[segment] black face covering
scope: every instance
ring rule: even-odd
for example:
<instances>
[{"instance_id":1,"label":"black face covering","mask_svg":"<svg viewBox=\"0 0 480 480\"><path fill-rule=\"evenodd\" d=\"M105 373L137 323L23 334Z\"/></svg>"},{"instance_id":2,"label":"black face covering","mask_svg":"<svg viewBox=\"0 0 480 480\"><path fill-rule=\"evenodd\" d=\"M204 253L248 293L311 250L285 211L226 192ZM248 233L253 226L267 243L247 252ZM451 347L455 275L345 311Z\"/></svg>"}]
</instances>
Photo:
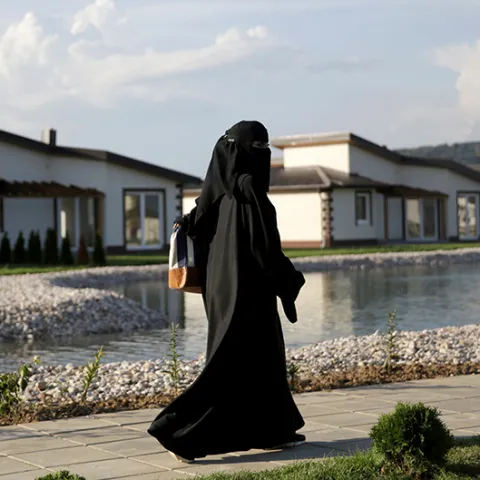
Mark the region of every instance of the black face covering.
<instances>
[{"instance_id":1,"label":"black face covering","mask_svg":"<svg viewBox=\"0 0 480 480\"><path fill-rule=\"evenodd\" d=\"M271 152L268 146L269 137L267 129L258 121L243 121L234 125L217 141L206 176L200 197L197 200L197 209L195 217L195 226L199 223L200 219L225 195L231 198L235 193L238 177L243 174L251 174L256 189L267 192L269 188L271 160Z\"/></svg>"}]
</instances>

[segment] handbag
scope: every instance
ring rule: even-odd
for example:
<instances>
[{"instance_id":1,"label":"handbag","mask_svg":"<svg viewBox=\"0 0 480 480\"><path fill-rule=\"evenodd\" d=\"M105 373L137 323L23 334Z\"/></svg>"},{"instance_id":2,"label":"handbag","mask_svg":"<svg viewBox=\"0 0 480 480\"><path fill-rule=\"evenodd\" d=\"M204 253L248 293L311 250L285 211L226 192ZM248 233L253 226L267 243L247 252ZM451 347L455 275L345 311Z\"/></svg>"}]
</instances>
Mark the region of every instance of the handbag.
<instances>
[{"instance_id":1,"label":"handbag","mask_svg":"<svg viewBox=\"0 0 480 480\"><path fill-rule=\"evenodd\" d=\"M169 256L169 264L168 281L170 289L199 294L203 293L202 282L201 269L199 265L199 250L198 246L194 240L186 234L185 228L181 224L176 224L171 236Z\"/></svg>"}]
</instances>

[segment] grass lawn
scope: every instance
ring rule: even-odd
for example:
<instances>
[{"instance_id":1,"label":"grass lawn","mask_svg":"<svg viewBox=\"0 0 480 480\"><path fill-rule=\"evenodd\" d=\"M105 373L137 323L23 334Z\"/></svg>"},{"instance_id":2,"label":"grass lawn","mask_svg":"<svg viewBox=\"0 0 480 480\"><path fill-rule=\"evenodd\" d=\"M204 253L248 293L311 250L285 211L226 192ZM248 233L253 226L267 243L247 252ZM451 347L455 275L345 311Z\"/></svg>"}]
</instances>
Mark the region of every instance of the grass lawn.
<instances>
[{"instance_id":1,"label":"grass lawn","mask_svg":"<svg viewBox=\"0 0 480 480\"><path fill-rule=\"evenodd\" d=\"M328 459L324 461L304 462L296 463L269 471L257 472L219 473L196 477L196 480L378 480L411 480L412 476L395 473L381 473L381 459L370 450L365 453L360 453L350 456ZM434 480L454 480L480 478L480 437L472 439L459 442L449 453L447 465L436 473L433 477Z\"/></svg>"},{"instance_id":2,"label":"grass lawn","mask_svg":"<svg viewBox=\"0 0 480 480\"><path fill-rule=\"evenodd\" d=\"M480 243L447 243L443 244L409 244L343 248L321 249L286 249L285 254L291 258L336 255L359 254L367 254L395 252L425 252L437 250L457 250L467 248L480 248ZM107 256L107 262L109 266L138 266L147 265L164 264L168 262L168 253L154 254L147 253ZM8 265L10 266L0 267L0 275L24 274L33 273L41 273L63 271L85 268L80 266L61 266L57 267L45 266L24 266Z\"/></svg>"}]
</instances>

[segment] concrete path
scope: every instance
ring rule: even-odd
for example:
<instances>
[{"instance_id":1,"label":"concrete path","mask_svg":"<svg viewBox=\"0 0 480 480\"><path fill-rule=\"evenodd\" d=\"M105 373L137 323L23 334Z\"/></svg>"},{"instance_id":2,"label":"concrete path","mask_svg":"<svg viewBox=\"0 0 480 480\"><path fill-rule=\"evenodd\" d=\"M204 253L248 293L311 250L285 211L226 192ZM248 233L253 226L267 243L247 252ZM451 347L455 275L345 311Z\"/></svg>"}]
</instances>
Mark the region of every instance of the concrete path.
<instances>
[{"instance_id":1,"label":"concrete path","mask_svg":"<svg viewBox=\"0 0 480 480\"><path fill-rule=\"evenodd\" d=\"M146 433L146 429L159 410L146 410L108 414L64 420L42 422L11 427L0 427L0 480L33 480L48 473L65 469L83 476L88 480L118 479L127 480L159 480L191 478L197 474L206 474L219 471L262 470L278 467L294 461L346 454L355 449L369 447L368 433L380 414L390 412L398 401L422 402L440 409L447 424L457 437L469 437L480 434L480 376L467 376L382 386L367 387L297 395L296 400L306 420L306 426L303 431L307 437L307 444L294 450L271 452L256 451L207 458L190 465L178 464L157 442Z\"/></svg>"}]
</instances>

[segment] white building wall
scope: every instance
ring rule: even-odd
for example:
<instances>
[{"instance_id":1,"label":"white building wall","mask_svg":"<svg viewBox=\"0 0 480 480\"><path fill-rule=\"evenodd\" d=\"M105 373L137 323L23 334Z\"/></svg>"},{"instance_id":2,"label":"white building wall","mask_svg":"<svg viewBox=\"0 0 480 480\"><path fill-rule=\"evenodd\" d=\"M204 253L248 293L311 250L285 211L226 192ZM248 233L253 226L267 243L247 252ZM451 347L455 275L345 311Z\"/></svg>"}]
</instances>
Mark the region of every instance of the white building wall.
<instances>
[{"instance_id":1,"label":"white building wall","mask_svg":"<svg viewBox=\"0 0 480 480\"><path fill-rule=\"evenodd\" d=\"M389 183L396 183L398 176L398 166L388 160L360 149L352 145L349 145L350 163L350 173L357 174L377 181Z\"/></svg>"},{"instance_id":2,"label":"white building wall","mask_svg":"<svg viewBox=\"0 0 480 480\"><path fill-rule=\"evenodd\" d=\"M0 177L10 181L46 181L50 179L51 171L51 161L49 156L12 145L0 142Z\"/></svg>"},{"instance_id":3,"label":"white building wall","mask_svg":"<svg viewBox=\"0 0 480 480\"><path fill-rule=\"evenodd\" d=\"M20 231L24 234L26 241L31 230L39 230L43 241L46 230L54 226L54 218L53 199L4 198L4 231L8 232L12 246L12 248ZM0 143L0 178L10 181L48 181L51 170L51 164L49 156L4 143Z\"/></svg>"},{"instance_id":4,"label":"white building wall","mask_svg":"<svg viewBox=\"0 0 480 480\"><path fill-rule=\"evenodd\" d=\"M337 189L332 192L333 206L333 210L332 215L333 219L332 226L332 235L335 241L366 240L376 240L378 236L378 230L377 223L379 223L377 202L380 201L373 190L371 198L374 203L372 206L372 220L371 225L356 225L355 216L355 189Z\"/></svg>"},{"instance_id":5,"label":"white building wall","mask_svg":"<svg viewBox=\"0 0 480 480\"><path fill-rule=\"evenodd\" d=\"M404 226L403 209L402 204L404 199L395 197L393 198L388 198L387 203L388 215L387 213L388 221L388 240L397 241L403 239Z\"/></svg>"},{"instance_id":6,"label":"white building wall","mask_svg":"<svg viewBox=\"0 0 480 480\"><path fill-rule=\"evenodd\" d=\"M284 164L285 168L317 165L335 169L344 172L349 172L349 145L345 143L346 144L325 145L285 148L283 156L284 160Z\"/></svg>"},{"instance_id":7,"label":"white building wall","mask_svg":"<svg viewBox=\"0 0 480 480\"><path fill-rule=\"evenodd\" d=\"M88 187L97 189L105 193L104 210L104 245L122 247L124 242L123 221L123 189L141 190L145 189L165 189L166 197L166 219L162 219L166 224L166 236L163 240L168 242L172 224L177 216L176 183L172 181L115 165L97 161L67 158L54 158L55 166L53 180L65 184L73 184L80 187ZM164 235L164 229L161 229L161 234Z\"/></svg>"},{"instance_id":8,"label":"white building wall","mask_svg":"<svg viewBox=\"0 0 480 480\"><path fill-rule=\"evenodd\" d=\"M54 199L48 198L22 199L24 198L4 198L4 231L8 233L12 247L13 248L20 231L22 231L27 245L28 237L32 230L38 230L40 234L42 243L43 243L47 229L54 227Z\"/></svg>"},{"instance_id":9,"label":"white building wall","mask_svg":"<svg viewBox=\"0 0 480 480\"><path fill-rule=\"evenodd\" d=\"M317 192L304 192L280 193L270 192L269 197L276 210L278 227L282 241L290 243L297 242L318 242L319 247L322 240L322 219L320 194ZM194 196L184 196L183 201L183 209L185 213L188 213L194 208L196 195Z\"/></svg>"},{"instance_id":10,"label":"white building wall","mask_svg":"<svg viewBox=\"0 0 480 480\"><path fill-rule=\"evenodd\" d=\"M385 214L384 195L376 192L372 192L372 201L374 202L372 206L373 216L373 225L376 231L378 241L382 241L385 240Z\"/></svg>"},{"instance_id":11,"label":"white building wall","mask_svg":"<svg viewBox=\"0 0 480 480\"><path fill-rule=\"evenodd\" d=\"M322 240L322 218L320 193L316 192L298 193L280 193L270 192L269 197L277 212L277 219L278 227L282 241L291 243L296 242L318 242L319 247Z\"/></svg>"}]
</instances>

